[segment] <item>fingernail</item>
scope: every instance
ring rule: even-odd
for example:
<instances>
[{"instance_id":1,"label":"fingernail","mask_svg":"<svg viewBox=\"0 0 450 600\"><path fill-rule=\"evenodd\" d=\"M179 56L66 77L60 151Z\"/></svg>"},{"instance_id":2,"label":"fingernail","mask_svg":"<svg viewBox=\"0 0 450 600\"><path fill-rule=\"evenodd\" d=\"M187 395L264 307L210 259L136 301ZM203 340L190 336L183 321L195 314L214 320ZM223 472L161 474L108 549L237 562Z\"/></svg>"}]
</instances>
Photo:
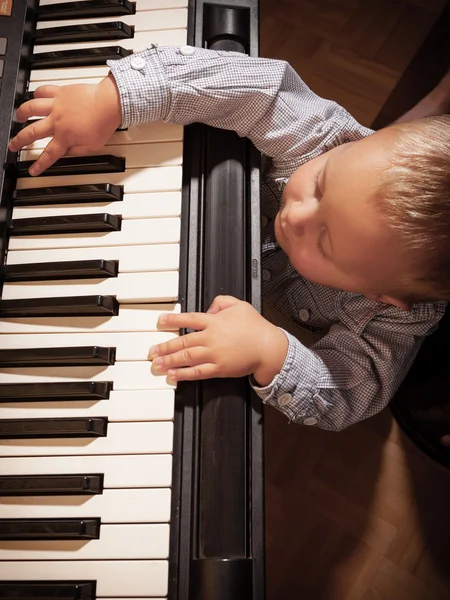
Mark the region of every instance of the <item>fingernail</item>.
<instances>
[{"instance_id":1,"label":"fingernail","mask_svg":"<svg viewBox=\"0 0 450 600\"><path fill-rule=\"evenodd\" d=\"M162 366L163 362L163 358L161 357L156 357L152 362L152 363L155 368L159 368Z\"/></svg>"},{"instance_id":2,"label":"fingernail","mask_svg":"<svg viewBox=\"0 0 450 600\"><path fill-rule=\"evenodd\" d=\"M150 346L149 353L149 359L153 359L158 353L158 347L159 346L155 345L151 347Z\"/></svg>"},{"instance_id":3,"label":"fingernail","mask_svg":"<svg viewBox=\"0 0 450 600\"><path fill-rule=\"evenodd\" d=\"M167 373L167 377L175 381L176 379L176 369L169 369Z\"/></svg>"},{"instance_id":4,"label":"fingernail","mask_svg":"<svg viewBox=\"0 0 450 600\"><path fill-rule=\"evenodd\" d=\"M38 170L33 164L29 169L29 173L31 176L35 176L38 175Z\"/></svg>"}]
</instances>

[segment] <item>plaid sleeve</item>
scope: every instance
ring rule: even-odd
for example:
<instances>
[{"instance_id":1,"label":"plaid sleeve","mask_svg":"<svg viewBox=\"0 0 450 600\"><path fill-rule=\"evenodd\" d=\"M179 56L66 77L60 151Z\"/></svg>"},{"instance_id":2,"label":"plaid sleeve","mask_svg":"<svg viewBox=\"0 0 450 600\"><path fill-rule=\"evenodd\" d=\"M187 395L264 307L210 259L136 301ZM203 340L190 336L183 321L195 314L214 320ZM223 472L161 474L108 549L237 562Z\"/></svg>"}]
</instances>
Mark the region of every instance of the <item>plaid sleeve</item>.
<instances>
[{"instance_id":1,"label":"plaid sleeve","mask_svg":"<svg viewBox=\"0 0 450 600\"><path fill-rule=\"evenodd\" d=\"M365 326L363 331L358 331L340 323L333 325L327 335L308 349L292 335L286 332L289 343L288 352L282 370L269 385L263 388L259 387L251 379L251 384L264 403L274 406L294 422L307 425L316 425L323 429L338 431L376 414L387 405L411 366L425 336L433 331L445 310L445 302L417 306L415 311L409 312L389 309L386 314L379 315Z\"/></svg>"},{"instance_id":2,"label":"plaid sleeve","mask_svg":"<svg viewBox=\"0 0 450 600\"><path fill-rule=\"evenodd\" d=\"M274 158L273 177L281 177L291 173L299 164L324 152L331 141L333 145L367 136L372 131L360 126L340 105L315 95L285 61L251 57L241 53L209 50L195 48L192 54L185 56L180 48L154 46L120 60L108 62L117 83L121 99L123 126L131 126L141 122L161 120L184 125L195 122L235 131L242 137L248 137L262 153Z\"/></svg>"}]
</instances>

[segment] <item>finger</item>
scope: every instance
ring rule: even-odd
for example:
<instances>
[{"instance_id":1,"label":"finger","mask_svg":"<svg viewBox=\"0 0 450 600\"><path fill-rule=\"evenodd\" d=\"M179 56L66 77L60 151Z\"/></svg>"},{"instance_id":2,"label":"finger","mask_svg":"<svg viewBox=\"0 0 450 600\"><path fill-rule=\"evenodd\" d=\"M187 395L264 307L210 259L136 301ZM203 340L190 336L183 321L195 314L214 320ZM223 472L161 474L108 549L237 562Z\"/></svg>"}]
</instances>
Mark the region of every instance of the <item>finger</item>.
<instances>
[{"instance_id":1,"label":"finger","mask_svg":"<svg viewBox=\"0 0 450 600\"><path fill-rule=\"evenodd\" d=\"M167 378L171 381L175 382L180 381L192 381L209 379L217 377L217 367L213 364L208 363L190 367L186 367L175 369L170 369L167 374Z\"/></svg>"},{"instance_id":2,"label":"finger","mask_svg":"<svg viewBox=\"0 0 450 600\"><path fill-rule=\"evenodd\" d=\"M183 328L197 330L203 330L210 322L210 316L205 313L189 312L187 313L182 313L178 314L170 313L165 313L159 316L157 324L158 328L165 329L163 328L181 329Z\"/></svg>"},{"instance_id":3,"label":"finger","mask_svg":"<svg viewBox=\"0 0 450 600\"><path fill-rule=\"evenodd\" d=\"M207 313L211 314L215 314L238 303L240 300L232 296L224 295L220 295L215 298L207 312Z\"/></svg>"},{"instance_id":4,"label":"finger","mask_svg":"<svg viewBox=\"0 0 450 600\"><path fill-rule=\"evenodd\" d=\"M159 374L167 373L169 369L191 366L195 366L206 363L208 363L210 351L205 347L198 346L191 348L185 348L181 351L175 352L166 356L159 356L154 359L152 363L152 372Z\"/></svg>"},{"instance_id":5,"label":"finger","mask_svg":"<svg viewBox=\"0 0 450 600\"><path fill-rule=\"evenodd\" d=\"M65 155L68 149L66 145L62 144L57 140L54 137L51 142L45 147L37 161L33 163L29 170L30 175L35 176L39 175L53 164L60 158Z\"/></svg>"},{"instance_id":6,"label":"finger","mask_svg":"<svg viewBox=\"0 0 450 600\"><path fill-rule=\"evenodd\" d=\"M149 349L148 358L149 360L153 360L157 357L161 356L165 356L185 350L197 346L201 346L202 336L196 333L192 333L190 334L176 337L168 341L153 346Z\"/></svg>"},{"instance_id":7,"label":"finger","mask_svg":"<svg viewBox=\"0 0 450 600\"><path fill-rule=\"evenodd\" d=\"M33 94L34 98L53 98L61 88L61 86L47 84L40 86L34 90Z\"/></svg>"},{"instance_id":8,"label":"finger","mask_svg":"<svg viewBox=\"0 0 450 600\"><path fill-rule=\"evenodd\" d=\"M48 116L53 106L53 98L42 98L40 99L34 99L27 102L21 105L17 111L17 120L22 123L34 116L39 117Z\"/></svg>"},{"instance_id":9,"label":"finger","mask_svg":"<svg viewBox=\"0 0 450 600\"><path fill-rule=\"evenodd\" d=\"M52 134L52 128L50 120L44 118L30 124L19 132L9 143L9 150L13 152L17 152L25 146L29 145L39 139L46 138Z\"/></svg>"}]
</instances>

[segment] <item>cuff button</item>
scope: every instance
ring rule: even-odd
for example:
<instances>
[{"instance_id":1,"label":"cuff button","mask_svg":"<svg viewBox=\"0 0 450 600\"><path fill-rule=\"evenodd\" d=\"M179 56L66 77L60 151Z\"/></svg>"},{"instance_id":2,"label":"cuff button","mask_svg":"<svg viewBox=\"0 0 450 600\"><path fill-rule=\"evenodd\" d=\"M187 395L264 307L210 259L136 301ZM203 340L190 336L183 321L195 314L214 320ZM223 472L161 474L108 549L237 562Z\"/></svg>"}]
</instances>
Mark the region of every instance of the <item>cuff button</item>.
<instances>
[{"instance_id":1,"label":"cuff button","mask_svg":"<svg viewBox=\"0 0 450 600\"><path fill-rule=\"evenodd\" d=\"M303 420L303 424L307 426L313 426L317 424L317 419L314 417L307 417Z\"/></svg>"},{"instance_id":2,"label":"cuff button","mask_svg":"<svg viewBox=\"0 0 450 600\"><path fill-rule=\"evenodd\" d=\"M292 399L292 395L288 393L283 393L278 399L278 403L280 407L286 406L290 404Z\"/></svg>"},{"instance_id":3,"label":"cuff button","mask_svg":"<svg viewBox=\"0 0 450 600\"><path fill-rule=\"evenodd\" d=\"M187 45L180 47L180 54L184 56L192 56L195 52L195 48L191 46Z\"/></svg>"},{"instance_id":4,"label":"cuff button","mask_svg":"<svg viewBox=\"0 0 450 600\"><path fill-rule=\"evenodd\" d=\"M146 62L144 58L137 56L138 57L133 57L130 61L130 65L132 69L137 70L141 70L146 66Z\"/></svg>"}]
</instances>

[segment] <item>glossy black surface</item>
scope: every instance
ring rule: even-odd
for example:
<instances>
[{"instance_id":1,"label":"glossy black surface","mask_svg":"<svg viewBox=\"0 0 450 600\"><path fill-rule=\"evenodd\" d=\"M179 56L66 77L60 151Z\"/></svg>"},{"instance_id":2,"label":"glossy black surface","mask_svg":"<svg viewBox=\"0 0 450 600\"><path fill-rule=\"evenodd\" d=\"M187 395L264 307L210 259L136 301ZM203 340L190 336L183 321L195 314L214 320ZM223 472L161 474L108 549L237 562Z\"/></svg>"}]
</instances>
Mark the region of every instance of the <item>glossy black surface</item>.
<instances>
[{"instance_id":1,"label":"glossy black surface","mask_svg":"<svg viewBox=\"0 0 450 600\"><path fill-rule=\"evenodd\" d=\"M16 582L10 581L0 582L0 600L95 600L96 596L96 581L24 581Z\"/></svg>"},{"instance_id":2,"label":"glossy black surface","mask_svg":"<svg viewBox=\"0 0 450 600\"><path fill-rule=\"evenodd\" d=\"M7 318L30 317L79 316L116 316L119 312L119 304L114 296L97 296L64 297L46 298L3 300L0 301L0 318Z\"/></svg>"},{"instance_id":3,"label":"glossy black surface","mask_svg":"<svg viewBox=\"0 0 450 600\"><path fill-rule=\"evenodd\" d=\"M25 367L33 367L72 366L86 366L113 365L115 362L116 348L90 346L84 347L31 348L13 349L0 350L0 367L12 367L16 368ZM70 343L70 337L66 337L68 343Z\"/></svg>"},{"instance_id":4,"label":"glossy black surface","mask_svg":"<svg viewBox=\"0 0 450 600\"><path fill-rule=\"evenodd\" d=\"M101 41L134 38L134 26L128 25L119 21L105 23L89 23L78 25L65 26L44 28L36 30L35 39L35 44L77 43L96 41Z\"/></svg>"},{"instance_id":5,"label":"glossy black surface","mask_svg":"<svg viewBox=\"0 0 450 600\"><path fill-rule=\"evenodd\" d=\"M75 50L66 50L41 53L36 53L32 58L32 69L44 69L59 68L61 69L73 67L84 67L106 65L106 60L116 60L130 55L133 52L120 46L112 46L108 47L91 48Z\"/></svg>"},{"instance_id":6,"label":"glossy black surface","mask_svg":"<svg viewBox=\"0 0 450 600\"><path fill-rule=\"evenodd\" d=\"M0 541L50 540L86 540L99 539L100 535L100 519L0 519Z\"/></svg>"},{"instance_id":7,"label":"glossy black surface","mask_svg":"<svg viewBox=\"0 0 450 600\"><path fill-rule=\"evenodd\" d=\"M56 3L51 5L44 5L39 7L38 14L40 19L47 20L74 19L78 18L87 20L91 17L108 17L135 14L136 8L135 3L128 0L85 0L81 2Z\"/></svg>"},{"instance_id":8,"label":"glossy black surface","mask_svg":"<svg viewBox=\"0 0 450 600\"><path fill-rule=\"evenodd\" d=\"M72 474L68 475L16 475L0 476L0 497L13 496L70 495L86 495L101 494L103 490L103 474Z\"/></svg>"},{"instance_id":9,"label":"glossy black surface","mask_svg":"<svg viewBox=\"0 0 450 600\"><path fill-rule=\"evenodd\" d=\"M113 386L112 382L104 381L99 382L83 381L78 382L36 383L13 383L9 384L3 383L0 384L0 402L60 401L97 400L108 399Z\"/></svg>"},{"instance_id":10,"label":"glossy black surface","mask_svg":"<svg viewBox=\"0 0 450 600\"><path fill-rule=\"evenodd\" d=\"M101 155L99 156L73 157L61 158L45 171L41 176L49 177L54 176L85 175L90 174L123 172L125 169L125 158L111 155ZM31 177L28 170L34 161L19 161L16 166L16 174L18 178Z\"/></svg>"},{"instance_id":11,"label":"glossy black surface","mask_svg":"<svg viewBox=\"0 0 450 600\"><path fill-rule=\"evenodd\" d=\"M81 233L85 232L96 233L114 231L120 231L121 227L121 217L117 215L113 215L106 213L99 214L71 215L14 219L10 222L10 236L44 235L74 233Z\"/></svg>"}]
</instances>

